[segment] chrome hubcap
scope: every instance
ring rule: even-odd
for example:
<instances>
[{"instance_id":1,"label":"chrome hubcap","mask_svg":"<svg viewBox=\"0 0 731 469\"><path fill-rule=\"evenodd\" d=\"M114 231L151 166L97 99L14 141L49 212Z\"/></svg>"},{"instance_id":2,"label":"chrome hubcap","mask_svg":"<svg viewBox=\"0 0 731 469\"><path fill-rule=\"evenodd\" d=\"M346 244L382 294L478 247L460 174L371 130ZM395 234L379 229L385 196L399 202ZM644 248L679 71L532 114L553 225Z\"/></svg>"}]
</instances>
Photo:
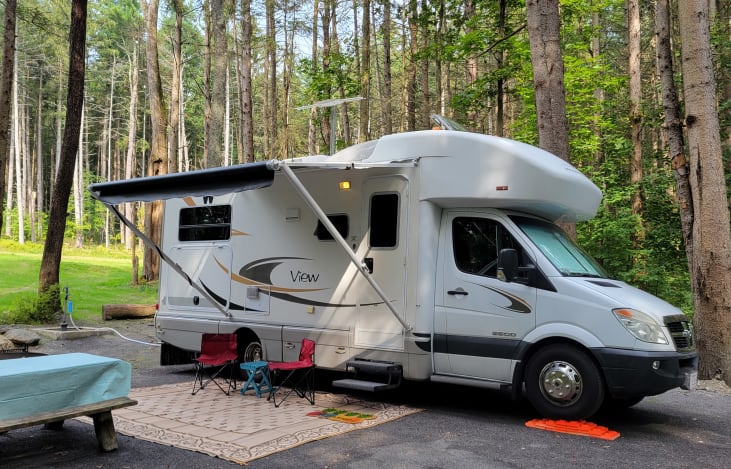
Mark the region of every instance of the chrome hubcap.
<instances>
[{"instance_id":1,"label":"chrome hubcap","mask_svg":"<svg viewBox=\"0 0 731 469\"><path fill-rule=\"evenodd\" d=\"M561 361L554 361L546 365L542 370L539 377L539 384L541 392L546 399L560 406L569 406L578 400L582 394L583 384L581 376L577 369L569 363Z\"/></svg>"}]
</instances>

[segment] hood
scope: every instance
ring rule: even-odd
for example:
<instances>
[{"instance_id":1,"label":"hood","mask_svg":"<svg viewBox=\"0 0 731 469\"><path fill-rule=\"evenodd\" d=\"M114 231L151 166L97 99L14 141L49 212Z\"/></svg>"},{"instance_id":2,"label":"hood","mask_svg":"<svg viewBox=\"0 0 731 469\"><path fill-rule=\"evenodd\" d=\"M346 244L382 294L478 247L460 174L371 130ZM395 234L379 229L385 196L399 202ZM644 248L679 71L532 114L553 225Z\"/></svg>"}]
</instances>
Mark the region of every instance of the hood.
<instances>
[{"instance_id":1,"label":"hood","mask_svg":"<svg viewBox=\"0 0 731 469\"><path fill-rule=\"evenodd\" d=\"M651 294L618 280L597 278L580 278L576 277L571 279L585 288L591 290L609 298L617 307L632 308L641 311L654 317L662 324L662 317L683 314L682 310L663 300Z\"/></svg>"}]
</instances>

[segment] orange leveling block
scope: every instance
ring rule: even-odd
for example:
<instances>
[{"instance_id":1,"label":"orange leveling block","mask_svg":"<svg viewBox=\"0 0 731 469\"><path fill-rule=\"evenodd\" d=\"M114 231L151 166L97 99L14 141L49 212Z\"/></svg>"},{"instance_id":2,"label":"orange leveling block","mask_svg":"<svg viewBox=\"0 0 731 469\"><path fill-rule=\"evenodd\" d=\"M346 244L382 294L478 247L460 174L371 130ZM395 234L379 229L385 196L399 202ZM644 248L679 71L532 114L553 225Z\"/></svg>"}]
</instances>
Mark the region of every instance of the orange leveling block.
<instances>
[{"instance_id":1,"label":"orange leveling block","mask_svg":"<svg viewBox=\"0 0 731 469\"><path fill-rule=\"evenodd\" d=\"M579 421L554 420L546 419L535 419L529 421L524 424L528 427L575 435L586 436L607 440L615 440L620 436L619 432L610 430L606 427L597 425L593 423L581 420Z\"/></svg>"}]
</instances>

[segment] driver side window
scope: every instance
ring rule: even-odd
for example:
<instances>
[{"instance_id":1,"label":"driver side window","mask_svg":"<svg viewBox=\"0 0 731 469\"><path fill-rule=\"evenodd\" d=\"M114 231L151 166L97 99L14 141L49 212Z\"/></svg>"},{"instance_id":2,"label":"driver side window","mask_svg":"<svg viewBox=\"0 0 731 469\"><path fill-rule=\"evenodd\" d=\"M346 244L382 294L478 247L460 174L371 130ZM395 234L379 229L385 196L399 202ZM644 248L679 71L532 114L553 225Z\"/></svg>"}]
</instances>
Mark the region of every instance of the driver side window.
<instances>
[{"instance_id":1,"label":"driver side window","mask_svg":"<svg viewBox=\"0 0 731 469\"><path fill-rule=\"evenodd\" d=\"M507 248L517 249L520 264L524 265L525 257L519 244L501 224L493 220L473 217L455 217L452 223L452 238L454 257L457 268L465 273L494 278L497 276L497 261L499 250Z\"/></svg>"}]
</instances>

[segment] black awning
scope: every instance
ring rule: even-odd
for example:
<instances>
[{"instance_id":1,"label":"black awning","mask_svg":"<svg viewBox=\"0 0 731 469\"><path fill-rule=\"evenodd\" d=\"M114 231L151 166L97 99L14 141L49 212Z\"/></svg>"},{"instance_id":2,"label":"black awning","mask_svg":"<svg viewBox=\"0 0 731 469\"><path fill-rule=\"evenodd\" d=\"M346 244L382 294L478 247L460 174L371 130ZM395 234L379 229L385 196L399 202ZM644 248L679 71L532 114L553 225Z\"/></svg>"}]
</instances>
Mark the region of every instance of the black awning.
<instances>
[{"instance_id":1,"label":"black awning","mask_svg":"<svg viewBox=\"0 0 731 469\"><path fill-rule=\"evenodd\" d=\"M88 189L96 199L108 204L116 204L137 201L142 201L146 202L191 196L220 195L271 186L274 176L274 171L268 168L266 161L186 172L91 184Z\"/></svg>"}]
</instances>

